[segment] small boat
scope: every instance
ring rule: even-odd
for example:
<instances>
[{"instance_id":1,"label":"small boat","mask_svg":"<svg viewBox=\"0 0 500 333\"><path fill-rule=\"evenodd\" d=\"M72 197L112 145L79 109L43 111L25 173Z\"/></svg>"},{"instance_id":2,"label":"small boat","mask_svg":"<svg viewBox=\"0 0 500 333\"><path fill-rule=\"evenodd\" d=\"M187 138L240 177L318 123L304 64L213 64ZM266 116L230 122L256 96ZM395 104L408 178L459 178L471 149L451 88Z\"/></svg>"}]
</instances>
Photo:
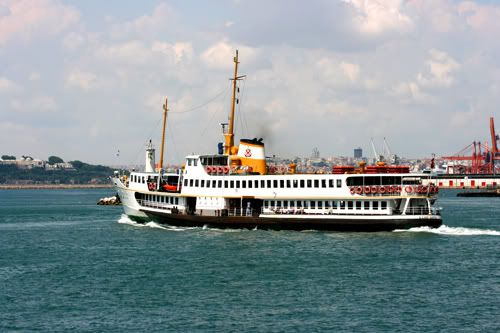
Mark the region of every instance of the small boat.
<instances>
[{"instance_id":1,"label":"small boat","mask_svg":"<svg viewBox=\"0 0 500 333\"><path fill-rule=\"evenodd\" d=\"M123 176L116 172L112 180L122 202L125 214L138 221L151 220L175 226L226 228L309 230L356 231L387 231L417 227L439 227L442 223L440 211L434 206L439 188L430 182L428 174L411 174L408 167L386 165L382 163L371 166L360 164L358 168L351 166L335 166L330 174L298 173L294 164L280 168L269 166L265 156L265 146L262 139L241 139L238 145L234 144L234 119L237 82L243 77L238 75L238 55L236 51L233 83L232 106L228 128L223 127L224 143L218 143L218 154L199 154L186 156L184 167L173 173L166 173L163 169L163 160L165 125L168 110L166 101L164 106L163 129L159 167L155 169L155 150L150 140L146 150L146 166L144 172L131 172L129 176Z\"/></svg>"}]
</instances>

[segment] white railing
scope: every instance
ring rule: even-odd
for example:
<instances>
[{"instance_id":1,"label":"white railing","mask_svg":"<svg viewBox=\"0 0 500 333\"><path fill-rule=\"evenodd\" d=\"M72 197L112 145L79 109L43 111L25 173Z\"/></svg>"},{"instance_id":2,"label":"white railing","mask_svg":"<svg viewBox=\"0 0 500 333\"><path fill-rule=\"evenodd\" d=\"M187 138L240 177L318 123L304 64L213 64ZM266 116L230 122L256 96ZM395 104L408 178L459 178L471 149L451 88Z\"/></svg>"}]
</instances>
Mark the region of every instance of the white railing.
<instances>
[{"instance_id":1,"label":"white railing","mask_svg":"<svg viewBox=\"0 0 500 333\"><path fill-rule=\"evenodd\" d=\"M138 202L140 206L152 208L161 209L170 209L174 207L175 205L166 203L148 200L137 199L137 203Z\"/></svg>"},{"instance_id":2,"label":"white railing","mask_svg":"<svg viewBox=\"0 0 500 333\"><path fill-rule=\"evenodd\" d=\"M346 208L340 209L283 209L285 208L271 209L269 208L263 209L262 214L267 215L368 215L372 216L383 215L400 215L394 209L390 207L386 209L375 210L351 209Z\"/></svg>"},{"instance_id":3,"label":"white railing","mask_svg":"<svg viewBox=\"0 0 500 333\"><path fill-rule=\"evenodd\" d=\"M440 210L441 209L433 207L429 208L424 206L419 206L421 207L408 207L405 212L406 215L441 215Z\"/></svg>"},{"instance_id":4,"label":"white railing","mask_svg":"<svg viewBox=\"0 0 500 333\"><path fill-rule=\"evenodd\" d=\"M246 216L250 217L253 216L254 209L250 208L240 209L238 208L228 209L228 215L231 216Z\"/></svg>"}]
</instances>

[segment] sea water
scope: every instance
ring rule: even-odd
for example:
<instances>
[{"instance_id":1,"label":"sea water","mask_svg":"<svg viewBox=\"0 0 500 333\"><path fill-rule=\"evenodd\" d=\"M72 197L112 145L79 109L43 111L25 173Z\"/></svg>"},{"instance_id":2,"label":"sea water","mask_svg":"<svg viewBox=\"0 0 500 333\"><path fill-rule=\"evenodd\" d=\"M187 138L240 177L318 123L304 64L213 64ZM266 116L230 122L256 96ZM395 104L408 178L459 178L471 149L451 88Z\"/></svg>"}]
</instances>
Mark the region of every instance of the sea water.
<instances>
[{"instance_id":1,"label":"sea water","mask_svg":"<svg viewBox=\"0 0 500 333\"><path fill-rule=\"evenodd\" d=\"M0 331L89 332L321 332L500 332L500 198L456 198L454 192L441 192L437 205L442 207L444 225L438 229L418 228L405 231L370 233L305 232L164 227L153 222L137 224L122 214L122 207L96 206L97 199L115 194L111 190L0 190Z\"/></svg>"}]
</instances>

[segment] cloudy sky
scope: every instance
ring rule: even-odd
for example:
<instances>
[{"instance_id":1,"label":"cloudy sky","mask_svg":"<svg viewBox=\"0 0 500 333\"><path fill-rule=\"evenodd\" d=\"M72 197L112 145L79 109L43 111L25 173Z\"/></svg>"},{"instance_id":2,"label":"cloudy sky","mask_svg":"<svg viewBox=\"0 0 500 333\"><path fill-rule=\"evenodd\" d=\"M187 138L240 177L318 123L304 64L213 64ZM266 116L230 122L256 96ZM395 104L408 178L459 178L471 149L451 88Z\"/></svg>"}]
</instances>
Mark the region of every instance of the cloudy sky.
<instances>
[{"instance_id":1,"label":"cloudy sky","mask_svg":"<svg viewBox=\"0 0 500 333\"><path fill-rule=\"evenodd\" d=\"M240 55L240 73L248 76L240 84L240 103L236 123L237 137L264 137L268 153L284 157L308 156L316 146L323 156L352 155L352 149L360 145L369 156L371 137L380 148L385 136L393 153L411 158L455 153L474 140L489 141L489 116L496 116L500 132L500 42L500 1L416 0L321 0L310 1L278 0L157 1L153 0L0 0L0 154L27 155L45 159L53 154L68 160L78 159L94 163L127 164L143 162L143 148L149 137L158 143L164 98L168 95L170 110L167 131L167 162L180 162L185 154L215 152L217 142L221 141L219 123L227 121L230 102L229 78L232 73L232 57L237 48Z\"/></svg>"}]
</instances>

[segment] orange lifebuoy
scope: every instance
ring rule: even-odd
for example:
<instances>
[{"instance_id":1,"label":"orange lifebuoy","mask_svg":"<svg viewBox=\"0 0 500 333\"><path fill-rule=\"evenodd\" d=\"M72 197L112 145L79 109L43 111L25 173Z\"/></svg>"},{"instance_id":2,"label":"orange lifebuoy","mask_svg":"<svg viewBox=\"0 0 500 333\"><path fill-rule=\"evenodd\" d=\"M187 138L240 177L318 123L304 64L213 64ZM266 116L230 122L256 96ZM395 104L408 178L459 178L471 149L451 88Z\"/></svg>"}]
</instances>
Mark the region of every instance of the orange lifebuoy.
<instances>
[{"instance_id":1,"label":"orange lifebuoy","mask_svg":"<svg viewBox=\"0 0 500 333\"><path fill-rule=\"evenodd\" d=\"M370 194L371 193L371 189L370 186L365 186L364 192L367 194Z\"/></svg>"},{"instance_id":2,"label":"orange lifebuoy","mask_svg":"<svg viewBox=\"0 0 500 333\"><path fill-rule=\"evenodd\" d=\"M220 173L224 172L223 171L223 167L222 166L218 166L217 168L217 172Z\"/></svg>"},{"instance_id":3,"label":"orange lifebuoy","mask_svg":"<svg viewBox=\"0 0 500 333\"><path fill-rule=\"evenodd\" d=\"M371 189L371 193L375 194L378 193L378 187L376 186L372 186Z\"/></svg>"},{"instance_id":4,"label":"orange lifebuoy","mask_svg":"<svg viewBox=\"0 0 500 333\"><path fill-rule=\"evenodd\" d=\"M350 189L350 193L353 194L355 193L355 188L353 187L349 187Z\"/></svg>"},{"instance_id":5,"label":"orange lifebuoy","mask_svg":"<svg viewBox=\"0 0 500 333\"><path fill-rule=\"evenodd\" d=\"M384 186L380 186L379 191L379 193L383 194L387 191L386 190Z\"/></svg>"},{"instance_id":6,"label":"orange lifebuoy","mask_svg":"<svg viewBox=\"0 0 500 333\"><path fill-rule=\"evenodd\" d=\"M413 188L411 186L407 186L406 185L405 190L407 193L412 193L413 192Z\"/></svg>"},{"instance_id":7,"label":"orange lifebuoy","mask_svg":"<svg viewBox=\"0 0 500 333\"><path fill-rule=\"evenodd\" d=\"M361 186L357 186L359 187L356 187L356 192L355 190L356 194L361 194L363 192L363 188Z\"/></svg>"},{"instance_id":8,"label":"orange lifebuoy","mask_svg":"<svg viewBox=\"0 0 500 333\"><path fill-rule=\"evenodd\" d=\"M386 185L386 192L390 194L394 193L393 192L393 187L388 185L387 187Z\"/></svg>"},{"instance_id":9,"label":"orange lifebuoy","mask_svg":"<svg viewBox=\"0 0 500 333\"><path fill-rule=\"evenodd\" d=\"M212 171L212 167L211 166L207 166L206 168L206 172L209 173L213 172Z\"/></svg>"},{"instance_id":10,"label":"orange lifebuoy","mask_svg":"<svg viewBox=\"0 0 500 333\"><path fill-rule=\"evenodd\" d=\"M229 168L230 167L226 166L224 167L223 168L223 173L227 174L229 172Z\"/></svg>"}]
</instances>

